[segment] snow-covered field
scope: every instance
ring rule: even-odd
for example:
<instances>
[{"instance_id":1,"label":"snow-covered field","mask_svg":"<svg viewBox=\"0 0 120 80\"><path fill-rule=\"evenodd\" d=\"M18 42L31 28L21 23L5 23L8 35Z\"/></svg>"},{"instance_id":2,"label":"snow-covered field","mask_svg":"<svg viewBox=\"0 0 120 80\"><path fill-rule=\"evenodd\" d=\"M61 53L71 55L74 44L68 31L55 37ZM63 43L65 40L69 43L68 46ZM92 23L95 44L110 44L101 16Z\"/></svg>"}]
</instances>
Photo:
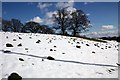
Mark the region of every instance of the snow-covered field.
<instances>
[{"instance_id":1,"label":"snow-covered field","mask_svg":"<svg viewBox=\"0 0 120 80\"><path fill-rule=\"evenodd\" d=\"M118 43L114 41L110 41L106 43L92 41L80 38L62 36L58 35L42 34L22 33L20 33L0 32L0 36L2 40L1 42L0 40L0 57L0 62L2 69L2 74L0 73L1 74L3 78L7 78L11 73L15 72L17 73L24 78L118 78L118 67L116 63L118 63ZM52 60L46 59L49 57L48 56L52 57L56 60Z\"/></svg>"}]
</instances>

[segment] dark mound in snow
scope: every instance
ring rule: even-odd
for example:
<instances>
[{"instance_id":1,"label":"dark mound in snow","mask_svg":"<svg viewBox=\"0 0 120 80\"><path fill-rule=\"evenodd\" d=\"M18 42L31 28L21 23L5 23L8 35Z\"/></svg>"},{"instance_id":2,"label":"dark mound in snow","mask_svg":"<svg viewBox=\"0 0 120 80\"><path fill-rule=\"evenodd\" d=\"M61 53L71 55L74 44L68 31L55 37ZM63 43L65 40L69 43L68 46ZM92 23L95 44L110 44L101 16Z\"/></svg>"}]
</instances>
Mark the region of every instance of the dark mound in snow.
<instances>
[{"instance_id":1,"label":"dark mound in snow","mask_svg":"<svg viewBox=\"0 0 120 80\"><path fill-rule=\"evenodd\" d=\"M46 58L49 60L55 60L53 57L49 56Z\"/></svg>"},{"instance_id":2,"label":"dark mound in snow","mask_svg":"<svg viewBox=\"0 0 120 80\"><path fill-rule=\"evenodd\" d=\"M20 76L16 73L12 73L8 78L8 80L22 80L22 77Z\"/></svg>"},{"instance_id":3,"label":"dark mound in snow","mask_svg":"<svg viewBox=\"0 0 120 80\"><path fill-rule=\"evenodd\" d=\"M7 42L6 47L13 47L13 45L8 43Z\"/></svg>"},{"instance_id":4,"label":"dark mound in snow","mask_svg":"<svg viewBox=\"0 0 120 80\"><path fill-rule=\"evenodd\" d=\"M24 61L24 59L20 58L19 59L20 61Z\"/></svg>"}]
</instances>

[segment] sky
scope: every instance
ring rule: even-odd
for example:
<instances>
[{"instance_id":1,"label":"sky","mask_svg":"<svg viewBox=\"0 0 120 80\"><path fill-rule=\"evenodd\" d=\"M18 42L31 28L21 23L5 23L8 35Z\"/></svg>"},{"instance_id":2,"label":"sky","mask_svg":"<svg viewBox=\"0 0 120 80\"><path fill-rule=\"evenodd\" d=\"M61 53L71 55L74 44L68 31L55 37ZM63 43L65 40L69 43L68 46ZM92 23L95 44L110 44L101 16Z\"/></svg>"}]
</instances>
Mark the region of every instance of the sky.
<instances>
[{"instance_id":1,"label":"sky","mask_svg":"<svg viewBox=\"0 0 120 80\"><path fill-rule=\"evenodd\" d=\"M118 3L116 2L74 2L74 0L70 0L72 1L64 2L3 2L2 5L2 15L3 19L10 20L13 18L18 19L24 24L29 21L33 21L37 22L41 24L45 24L51 26L53 25L52 16L52 14L55 14L58 9L61 8L67 7L67 10L72 12L78 9L83 10L81 11L85 12L88 17L88 18L91 22L92 27L90 28L88 32L84 33L81 34L84 35L92 37L110 36L116 36L118 33Z\"/></svg>"}]
</instances>

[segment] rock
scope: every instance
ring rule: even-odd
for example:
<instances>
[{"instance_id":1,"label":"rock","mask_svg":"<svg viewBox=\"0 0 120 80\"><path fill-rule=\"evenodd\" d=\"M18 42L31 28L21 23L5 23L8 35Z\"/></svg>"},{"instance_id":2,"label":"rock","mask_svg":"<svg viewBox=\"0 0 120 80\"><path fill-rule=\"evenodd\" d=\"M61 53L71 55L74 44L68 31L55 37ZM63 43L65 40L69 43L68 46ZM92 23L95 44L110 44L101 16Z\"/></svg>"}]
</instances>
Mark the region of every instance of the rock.
<instances>
[{"instance_id":1,"label":"rock","mask_svg":"<svg viewBox=\"0 0 120 80\"><path fill-rule=\"evenodd\" d=\"M21 58L19 58L20 61L25 61Z\"/></svg>"},{"instance_id":2,"label":"rock","mask_svg":"<svg viewBox=\"0 0 120 80\"><path fill-rule=\"evenodd\" d=\"M92 53L95 53L93 50Z\"/></svg>"},{"instance_id":3,"label":"rock","mask_svg":"<svg viewBox=\"0 0 120 80\"><path fill-rule=\"evenodd\" d=\"M119 63L116 63L119 67L120 65Z\"/></svg>"},{"instance_id":4,"label":"rock","mask_svg":"<svg viewBox=\"0 0 120 80\"><path fill-rule=\"evenodd\" d=\"M22 46L21 42L20 44L16 45L18 46Z\"/></svg>"},{"instance_id":5,"label":"rock","mask_svg":"<svg viewBox=\"0 0 120 80\"><path fill-rule=\"evenodd\" d=\"M8 39L8 36L5 37Z\"/></svg>"},{"instance_id":6,"label":"rock","mask_svg":"<svg viewBox=\"0 0 120 80\"><path fill-rule=\"evenodd\" d=\"M64 54L66 53L61 53Z\"/></svg>"},{"instance_id":7,"label":"rock","mask_svg":"<svg viewBox=\"0 0 120 80\"><path fill-rule=\"evenodd\" d=\"M81 48L81 46L76 45L76 48Z\"/></svg>"},{"instance_id":8,"label":"rock","mask_svg":"<svg viewBox=\"0 0 120 80\"><path fill-rule=\"evenodd\" d=\"M46 58L49 60L55 60L53 57L49 56Z\"/></svg>"},{"instance_id":9,"label":"rock","mask_svg":"<svg viewBox=\"0 0 120 80\"><path fill-rule=\"evenodd\" d=\"M44 59L41 60L44 61Z\"/></svg>"},{"instance_id":10,"label":"rock","mask_svg":"<svg viewBox=\"0 0 120 80\"><path fill-rule=\"evenodd\" d=\"M50 51L53 51L53 49L50 49Z\"/></svg>"},{"instance_id":11,"label":"rock","mask_svg":"<svg viewBox=\"0 0 120 80\"><path fill-rule=\"evenodd\" d=\"M22 38L18 36L19 39L23 39Z\"/></svg>"},{"instance_id":12,"label":"rock","mask_svg":"<svg viewBox=\"0 0 120 80\"><path fill-rule=\"evenodd\" d=\"M7 42L6 47L13 47L13 45L8 43Z\"/></svg>"},{"instance_id":13,"label":"rock","mask_svg":"<svg viewBox=\"0 0 120 80\"><path fill-rule=\"evenodd\" d=\"M8 80L22 80L22 77L20 76L16 73L12 73L9 77L8 75Z\"/></svg>"},{"instance_id":14,"label":"rock","mask_svg":"<svg viewBox=\"0 0 120 80\"><path fill-rule=\"evenodd\" d=\"M54 46L55 48L57 47L55 46Z\"/></svg>"},{"instance_id":15,"label":"rock","mask_svg":"<svg viewBox=\"0 0 120 80\"><path fill-rule=\"evenodd\" d=\"M35 43L40 43L42 41L39 40Z\"/></svg>"},{"instance_id":16,"label":"rock","mask_svg":"<svg viewBox=\"0 0 120 80\"><path fill-rule=\"evenodd\" d=\"M89 46L89 44L86 44L86 46Z\"/></svg>"},{"instance_id":17,"label":"rock","mask_svg":"<svg viewBox=\"0 0 120 80\"><path fill-rule=\"evenodd\" d=\"M100 48L103 49L105 48Z\"/></svg>"},{"instance_id":18,"label":"rock","mask_svg":"<svg viewBox=\"0 0 120 80\"><path fill-rule=\"evenodd\" d=\"M25 48L25 50L28 50L28 48Z\"/></svg>"},{"instance_id":19,"label":"rock","mask_svg":"<svg viewBox=\"0 0 120 80\"><path fill-rule=\"evenodd\" d=\"M13 39L13 41L16 41L16 39Z\"/></svg>"},{"instance_id":20,"label":"rock","mask_svg":"<svg viewBox=\"0 0 120 80\"><path fill-rule=\"evenodd\" d=\"M31 39L32 39L32 37L28 37Z\"/></svg>"}]
</instances>

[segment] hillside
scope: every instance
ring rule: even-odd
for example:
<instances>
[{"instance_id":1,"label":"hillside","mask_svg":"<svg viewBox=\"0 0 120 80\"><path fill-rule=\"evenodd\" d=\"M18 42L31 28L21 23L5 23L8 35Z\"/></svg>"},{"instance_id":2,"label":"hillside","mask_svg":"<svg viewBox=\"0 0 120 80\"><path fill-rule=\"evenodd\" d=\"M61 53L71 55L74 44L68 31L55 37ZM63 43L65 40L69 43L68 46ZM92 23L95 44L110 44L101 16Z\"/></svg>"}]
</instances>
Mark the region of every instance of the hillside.
<instances>
[{"instance_id":1,"label":"hillside","mask_svg":"<svg viewBox=\"0 0 120 80\"><path fill-rule=\"evenodd\" d=\"M2 76L3 78L7 78L12 72L16 72L24 78L73 78L117 78L118 76L118 68L116 63L118 63L118 43L114 41L109 41L106 43L94 41L91 41L86 39L73 37L69 37L57 35L43 34L21 33L20 33L0 32L0 35L2 39L2 41L0 41L1 46L0 47L0 57L0 62L2 69Z\"/></svg>"}]
</instances>

